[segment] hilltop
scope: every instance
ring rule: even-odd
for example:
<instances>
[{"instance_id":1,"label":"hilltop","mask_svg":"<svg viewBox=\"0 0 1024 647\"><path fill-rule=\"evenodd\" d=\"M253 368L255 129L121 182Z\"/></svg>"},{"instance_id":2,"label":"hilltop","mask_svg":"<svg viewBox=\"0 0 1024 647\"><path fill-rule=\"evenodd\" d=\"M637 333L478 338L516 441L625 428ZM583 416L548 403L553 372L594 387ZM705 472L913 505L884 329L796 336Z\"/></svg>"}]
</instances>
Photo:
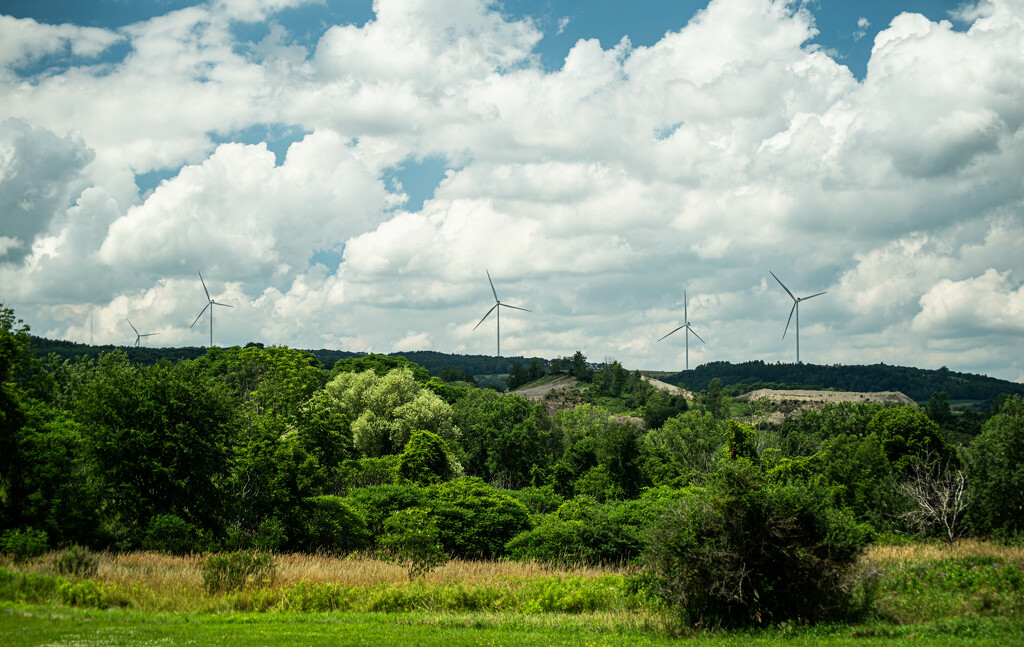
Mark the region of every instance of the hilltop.
<instances>
[{"instance_id":1,"label":"hilltop","mask_svg":"<svg viewBox=\"0 0 1024 647\"><path fill-rule=\"evenodd\" d=\"M927 401L934 392L945 392L951 401L973 401L979 403L991 403L1001 393L1024 395L1024 385L986 376L951 371L945 367L935 370L889 365L882 363L871 365L825 365L780 363L772 364L761 361L751 361L737 364L726 362L712 362L662 378L665 382L682 386L693 391L705 390L712 379L717 378L736 395L759 388L832 390L863 392L898 391L919 402Z\"/></svg>"}]
</instances>

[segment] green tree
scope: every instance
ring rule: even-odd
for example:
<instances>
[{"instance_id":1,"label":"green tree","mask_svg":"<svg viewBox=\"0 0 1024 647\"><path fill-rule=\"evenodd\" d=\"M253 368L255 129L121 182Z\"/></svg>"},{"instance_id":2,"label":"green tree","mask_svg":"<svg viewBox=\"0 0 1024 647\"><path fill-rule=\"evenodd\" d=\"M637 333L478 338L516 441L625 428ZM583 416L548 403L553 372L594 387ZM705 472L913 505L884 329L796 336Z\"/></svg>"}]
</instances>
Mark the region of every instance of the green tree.
<instances>
[{"instance_id":1,"label":"green tree","mask_svg":"<svg viewBox=\"0 0 1024 647\"><path fill-rule=\"evenodd\" d=\"M921 455L933 452L941 459L949 458L949 449L938 433L938 427L920 408L911 406L881 408L867 424L867 431L878 438L889 461L897 473L901 473Z\"/></svg>"},{"instance_id":2,"label":"green tree","mask_svg":"<svg viewBox=\"0 0 1024 647\"><path fill-rule=\"evenodd\" d=\"M727 408L724 402L724 397L722 391L722 381L718 378L713 378L710 382L707 390L703 397L703 401L706 409L716 419L723 419L727 417Z\"/></svg>"},{"instance_id":3,"label":"green tree","mask_svg":"<svg viewBox=\"0 0 1024 647\"><path fill-rule=\"evenodd\" d=\"M940 426L945 426L952 422L953 416L949 403L947 394L944 392L933 392L927 404L926 409L928 417Z\"/></svg>"},{"instance_id":4,"label":"green tree","mask_svg":"<svg viewBox=\"0 0 1024 647\"><path fill-rule=\"evenodd\" d=\"M974 493L974 501L968 517L975 532L981 534L994 534L1002 536L1019 536L1024 534L1024 400L1019 396L1013 396L1004 400L998 413L985 423L981 434L969 447L969 461L968 482Z\"/></svg>"},{"instance_id":5,"label":"green tree","mask_svg":"<svg viewBox=\"0 0 1024 647\"><path fill-rule=\"evenodd\" d=\"M86 384L76 414L85 431L87 452L102 486L103 510L128 528L144 528L156 514L173 514L198 527L219 532L223 501L220 488L227 474L229 457L237 426L234 407L229 394L189 361L170 366L138 367L129 363L122 353L112 353L100 357L95 378Z\"/></svg>"},{"instance_id":6,"label":"green tree","mask_svg":"<svg viewBox=\"0 0 1024 647\"><path fill-rule=\"evenodd\" d=\"M428 484L448 480L454 476L456 471L453 465L455 459L445 441L435 434L424 431L414 431L399 460L399 474L404 478L422 484Z\"/></svg>"},{"instance_id":7,"label":"green tree","mask_svg":"<svg viewBox=\"0 0 1024 647\"><path fill-rule=\"evenodd\" d=\"M506 390L512 391L516 389L520 386L527 383L529 380L528 374L526 369L521 362L518 361L513 363L506 381Z\"/></svg>"},{"instance_id":8,"label":"green tree","mask_svg":"<svg viewBox=\"0 0 1024 647\"><path fill-rule=\"evenodd\" d=\"M593 372L588 365L586 356L580 351L576 351L571 360L571 370L573 375L581 382L590 382L593 376Z\"/></svg>"},{"instance_id":9,"label":"green tree","mask_svg":"<svg viewBox=\"0 0 1024 647\"><path fill-rule=\"evenodd\" d=\"M380 555L385 561L398 564L406 568L410 581L446 563L449 559L440 542L440 530L427 511L421 508L408 508L393 513L384 521L384 533L380 541L381 550Z\"/></svg>"},{"instance_id":10,"label":"green tree","mask_svg":"<svg viewBox=\"0 0 1024 647\"><path fill-rule=\"evenodd\" d=\"M401 453L413 430L422 430L435 433L451 445L457 446L458 431L452 423L452 408L439 397L416 381L413 372L405 368L398 368L382 376L370 370L361 373L341 372L325 386L324 404L328 412L351 421L350 429L354 447L365 457L378 457L388 454Z\"/></svg>"},{"instance_id":11,"label":"green tree","mask_svg":"<svg viewBox=\"0 0 1024 647\"><path fill-rule=\"evenodd\" d=\"M533 468L547 469L554 455L561 454L561 444L553 438L550 421L542 407L530 403L527 399L517 395L502 395L490 390L480 389L470 391L453 406L454 420L461 432L461 443L465 453L464 466L468 475L481 477L489 482L495 481L516 488L529 484Z\"/></svg>"}]
</instances>

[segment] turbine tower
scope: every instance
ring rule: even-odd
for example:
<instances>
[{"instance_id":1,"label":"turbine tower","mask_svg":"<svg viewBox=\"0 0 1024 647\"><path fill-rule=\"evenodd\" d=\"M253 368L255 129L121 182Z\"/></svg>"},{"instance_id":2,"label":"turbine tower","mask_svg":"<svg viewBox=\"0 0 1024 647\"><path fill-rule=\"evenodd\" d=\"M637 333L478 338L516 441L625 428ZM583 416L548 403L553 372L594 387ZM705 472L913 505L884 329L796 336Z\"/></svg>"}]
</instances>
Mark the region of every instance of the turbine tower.
<instances>
[{"instance_id":1,"label":"turbine tower","mask_svg":"<svg viewBox=\"0 0 1024 647\"><path fill-rule=\"evenodd\" d=\"M684 289L684 324L678 327L658 340L659 342L681 329L686 329L685 337L686 335L686 370L688 370L688 337L691 332L695 337L703 343L707 343L694 331L693 331L688 320L686 291Z\"/></svg>"},{"instance_id":2,"label":"turbine tower","mask_svg":"<svg viewBox=\"0 0 1024 647\"><path fill-rule=\"evenodd\" d=\"M141 338L143 337L152 336L160 333L154 333L140 334L138 331L130 321L126 319L126 320L136 334L136 339L134 344L135 348L140 346Z\"/></svg>"},{"instance_id":3,"label":"turbine tower","mask_svg":"<svg viewBox=\"0 0 1024 647\"><path fill-rule=\"evenodd\" d=\"M476 330L491 313L496 311L497 335L497 356L501 358L500 349L500 308L503 307L530 312L530 310L523 308L502 303L498 298L491 278L488 271L485 269L495 300L495 304L483 317L473 330Z\"/></svg>"},{"instance_id":4,"label":"turbine tower","mask_svg":"<svg viewBox=\"0 0 1024 647\"><path fill-rule=\"evenodd\" d=\"M783 339L788 331L788 327L793 317L794 311L796 314L796 362L800 364L799 353L799 306L800 302L808 300L826 293L827 291L820 292L806 297L797 298L793 294L771 270L770 273L783 288L792 299L793 303L783 336Z\"/></svg>"},{"instance_id":5,"label":"turbine tower","mask_svg":"<svg viewBox=\"0 0 1024 647\"><path fill-rule=\"evenodd\" d=\"M210 347L213 347L213 306L234 307L230 305L216 302L210 295L200 272L197 271L201 280L208 302L201 311L194 322L190 327L191 329L196 324L208 308L210 312Z\"/></svg>"}]
</instances>

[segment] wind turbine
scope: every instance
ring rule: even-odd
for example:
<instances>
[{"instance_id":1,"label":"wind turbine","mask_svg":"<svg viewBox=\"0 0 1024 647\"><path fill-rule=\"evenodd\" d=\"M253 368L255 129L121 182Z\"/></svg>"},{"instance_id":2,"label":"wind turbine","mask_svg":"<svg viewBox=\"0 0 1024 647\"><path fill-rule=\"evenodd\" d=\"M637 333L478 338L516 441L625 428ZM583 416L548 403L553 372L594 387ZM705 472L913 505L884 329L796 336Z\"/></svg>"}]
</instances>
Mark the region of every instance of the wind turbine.
<instances>
[{"instance_id":1,"label":"wind turbine","mask_svg":"<svg viewBox=\"0 0 1024 647\"><path fill-rule=\"evenodd\" d=\"M485 269L495 300L495 304L484 316L473 329L475 331L492 312L497 311L496 315L497 323L497 356L501 358L500 351L500 308L503 307L530 312L530 310L523 308L502 303L498 298L491 278L488 271Z\"/></svg>"},{"instance_id":2,"label":"wind turbine","mask_svg":"<svg viewBox=\"0 0 1024 647\"><path fill-rule=\"evenodd\" d=\"M688 336L691 332L699 340L703 343L707 343L694 331L693 331L688 320L687 307L687 299L686 292L684 289L684 324L678 327L658 340L659 342L681 329L686 329L686 370L688 370Z\"/></svg>"},{"instance_id":3,"label":"wind turbine","mask_svg":"<svg viewBox=\"0 0 1024 647\"><path fill-rule=\"evenodd\" d=\"M783 288L794 302L784 331L783 338L785 337L789 325L793 317L794 311L796 314L796 362L800 364L799 355L799 303L821 295L826 293L827 291L820 292L806 297L797 298L793 294L771 270L770 273Z\"/></svg>"},{"instance_id":4,"label":"wind turbine","mask_svg":"<svg viewBox=\"0 0 1024 647\"><path fill-rule=\"evenodd\" d=\"M218 303L211 297L200 272L197 271L201 280L208 302L190 327L191 329L195 325L206 311L208 307L210 311L210 347L213 347L213 306L234 307L230 305L221 303Z\"/></svg>"},{"instance_id":5,"label":"wind turbine","mask_svg":"<svg viewBox=\"0 0 1024 647\"><path fill-rule=\"evenodd\" d=\"M136 338L134 346L139 348L141 339L143 337L152 336L160 333L154 333L140 334L138 331L130 321L126 319L126 320L132 328L136 334Z\"/></svg>"}]
</instances>

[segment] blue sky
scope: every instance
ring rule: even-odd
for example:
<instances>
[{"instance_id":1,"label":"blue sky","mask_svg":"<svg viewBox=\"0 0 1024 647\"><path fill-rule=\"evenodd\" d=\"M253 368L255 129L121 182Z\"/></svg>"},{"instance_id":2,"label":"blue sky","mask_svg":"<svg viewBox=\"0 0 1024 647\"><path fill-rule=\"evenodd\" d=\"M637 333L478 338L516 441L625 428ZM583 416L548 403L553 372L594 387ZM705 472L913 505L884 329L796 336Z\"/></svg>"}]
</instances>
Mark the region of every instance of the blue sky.
<instances>
[{"instance_id":1,"label":"blue sky","mask_svg":"<svg viewBox=\"0 0 1024 647\"><path fill-rule=\"evenodd\" d=\"M550 357L582 350L592 359L616 358L631 368L678 369L685 360L681 340L658 338L679 325L684 288L694 329L709 343L690 348L690 361L794 360L794 331L782 336L790 304L769 269L798 294L828 293L801 307L801 360L819 363L898 363L1023 379L1024 295L1019 250L1024 239L1022 1L784 2L757 0L659 3L448 0L311 1L275 0L34 2L7 0L0 11L0 294L38 334L87 341L90 308L97 343L131 343L127 319L160 335L149 342L191 346L209 341L189 325L202 305L199 269L218 299L237 307L217 320L216 344L263 343L383 351L494 352L494 329L472 328L493 301L484 270L488 268L503 299L534 311L502 317L502 352Z\"/></svg>"}]
</instances>

